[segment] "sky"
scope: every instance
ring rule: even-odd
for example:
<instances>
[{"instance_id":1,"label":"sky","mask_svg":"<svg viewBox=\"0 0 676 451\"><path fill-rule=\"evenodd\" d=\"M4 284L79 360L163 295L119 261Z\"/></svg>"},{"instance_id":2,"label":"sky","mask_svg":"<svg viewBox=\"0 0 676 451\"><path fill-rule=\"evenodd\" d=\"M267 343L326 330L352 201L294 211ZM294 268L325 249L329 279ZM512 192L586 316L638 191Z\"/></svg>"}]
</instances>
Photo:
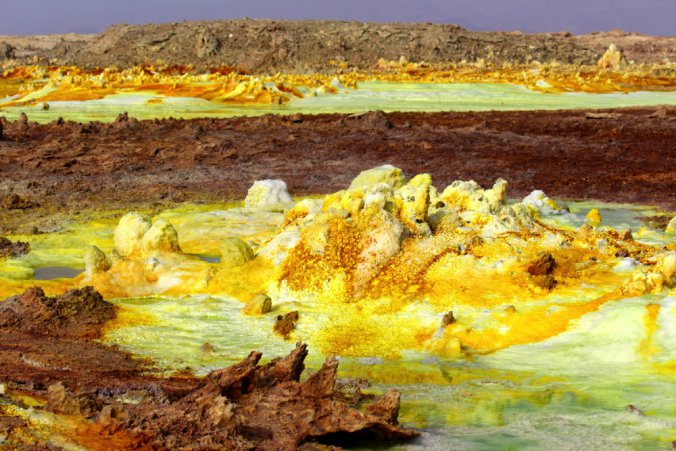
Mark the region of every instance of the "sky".
<instances>
[{"instance_id":1,"label":"sky","mask_svg":"<svg viewBox=\"0 0 676 451\"><path fill-rule=\"evenodd\" d=\"M242 17L284 19L328 19L388 22L393 21L447 23L457 24L472 30L518 30L526 32L545 32L568 31L578 34L619 28L625 31L664 36L676 36L676 0L42 0L0 0L0 35L66 33L99 33L110 25L118 23L136 24L193 20L229 19Z\"/></svg>"}]
</instances>

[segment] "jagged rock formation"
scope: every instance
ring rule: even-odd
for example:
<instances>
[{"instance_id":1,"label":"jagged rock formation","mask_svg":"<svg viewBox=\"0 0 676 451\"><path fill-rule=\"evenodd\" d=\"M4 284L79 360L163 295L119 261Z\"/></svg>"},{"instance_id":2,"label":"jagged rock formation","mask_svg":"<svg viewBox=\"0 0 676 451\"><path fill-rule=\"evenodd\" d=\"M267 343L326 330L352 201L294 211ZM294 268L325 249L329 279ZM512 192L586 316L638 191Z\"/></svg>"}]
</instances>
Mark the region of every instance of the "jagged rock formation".
<instances>
[{"instance_id":1,"label":"jagged rock formation","mask_svg":"<svg viewBox=\"0 0 676 451\"><path fill-rule=\"evenodd\" d=\"M0 237L0 258L15 258L27 254L30 250L30 244L25 242L14 242L4 237Z\"/></svg>"},{"instance_id":2,"label":"jagged rock formation","mask_svg":"<svg viewBox=\"0 0 676 451\"><path fill-rule=\"evenodd\" d=\"M142 375L144 366L124 352L89 341L100 336L101 328L115 316L115 310L91 286L48 298L40 288L31 288L21 295L0 302L0 336L3 346L0 350L0 378L3 382L0 397L20 387L23 392L48 399L45 409L59 414L74 415L69 421L80 421L74 441L87 447L106 450L113 442L122 448L145 449L258 449L291 450L310 443L330 443L343 437L387 441L409 440L419 433L398 425L399 392L391 391L378 398L362 393L359 389L343 392L336 381L338 360L330 356L319 371L300 383L308 350L305 344L299 344L287 357L275 359L260 367L261 352L253 352L239 364L211 372L204 380L193 377L159 379L151 375ZM36 428L35 424L14 421L10 428ZM0 417L0 428L7 428L8 417ZM120 402L120 396L135 400L132 404ZM372 401L364 410L356 409L366 401ZM12 440L4 445L12 447Z\"/></svg>"},{"instance_id":3,"label":"jagged rock formation","mask_svg":"<svg viewBox=\"0 0 676 451\"><path fill-rule=\"evenodd\" d=\"M94 338L99 337L102 325L115 317L116 311L113 305L103 300L100 294L91 287L69 291L60 296L52 297L47 297L41 287L34 287L26 290L23 294L11 297L0 303L0 329L45 336L76 338Z\"/></svg>"},{"instance_id":4,"label":"jagged rock formation","mask_svg":"<svg viewBox=\"0 0 676 451\"><path fill-rule=\"evenodd\" d=\"M391 391L376 399L363 412L348 405L348 397L336 388L337 358L328 358L322 368L305 381L300 382L308 347L299 343L287 357L275 359L267 365L259 366L261 352L253 352L239 364L211 372L193 391L173 402L163 399L150 397L137 404L123 404L111 399L96 398L89 394L72 394L60 386L50 387L49 408L54 411L96 417L105 434L114 434L122 430L132 432L138 444L165 449L185 448L246 450L250 449L273 450L292 450L311 442L330 443L338 438L356 438L383 441L397 441L415 438L418 432L398 426L399 392ZM359 392L350 396L352 405L370 397Z\"/></svg>"}]
</instances>

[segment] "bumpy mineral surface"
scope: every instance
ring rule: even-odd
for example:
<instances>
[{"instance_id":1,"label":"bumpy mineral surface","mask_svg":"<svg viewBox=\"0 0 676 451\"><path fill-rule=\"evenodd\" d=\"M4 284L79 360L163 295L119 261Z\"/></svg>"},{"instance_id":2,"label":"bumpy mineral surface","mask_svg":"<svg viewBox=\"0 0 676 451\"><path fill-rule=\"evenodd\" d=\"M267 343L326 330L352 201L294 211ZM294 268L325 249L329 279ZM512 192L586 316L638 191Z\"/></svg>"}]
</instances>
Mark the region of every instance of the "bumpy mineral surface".
<instances>
[{"instance_id":1,"label":"bumpy mineral surface","mask_svg":"<svg viewBox=\"0 0 676 451\"><path fill-rule=\"evenodd\" d=\"M400 169L387 165L361 172L347 188L321 198L307 198L274 213L267 203L253 203L241 210L240 215L272 215L279 220L277 230L249 243L233 237L214 242L221 247L221 264L212 264L182 251L177 231L167 220L159 219L154 223L134 212L123 217L115 231L115 245L109 270L90 270L81 283L91 284L107 296L207 294L233 296L246 303L259 293L266 293L282 310L274 329L284 338L306 340L324 353L357 356L384 355L394 357L407 350L419 350L447 357L488 353L513 345L542 341L566 330L570 322L616 299L673 290L676 267L676 250L672 244L662 247L634 240L633 233L604 226L599 210L593 209L585 216L573 214L541 191L534 191L519 202L508 201L508 182L500 178L488 189L472 181L456 181L442 189L435 187L429 174L419 174L407 180ZM322 320L305 320L304 302L311 311L321 310ZM541 319L546 311L547 327L533 328L526 325ZM457 315L451 323L442 320L451 309ZM584 286L595 286L595 290L580 290ZM290 308L298 300L301 308Z\"/></svg>"}]
</instances>

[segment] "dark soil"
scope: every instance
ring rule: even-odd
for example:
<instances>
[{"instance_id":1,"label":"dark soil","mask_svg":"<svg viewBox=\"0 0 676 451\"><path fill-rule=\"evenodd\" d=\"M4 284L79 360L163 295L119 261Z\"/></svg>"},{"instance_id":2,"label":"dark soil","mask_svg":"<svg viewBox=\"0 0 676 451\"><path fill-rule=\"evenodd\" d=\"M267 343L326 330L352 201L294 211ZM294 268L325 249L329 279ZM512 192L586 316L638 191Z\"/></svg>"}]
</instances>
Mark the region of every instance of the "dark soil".
<instances>
[{"instance_id":1,"label":"dark soil","mask_svg":"<svg viewBox=\"0 0 676 451\"><path fill-rule=\"evenodd\" d=\"M351 117L335 114L295 117L269 115L255 118L128 121L109 124L52 123L43 125L14 122L6 124L4 141L0 141L0 207L0 232L50 230L57 226L61 215L78 214L89 209L152 207L161 208L184 201L207 202L243 199L249 186L257 179L280 178L286 181L293 194L323 194L346 188L361 170L388 163L400 167L409 175L425 172L432 174L436 186L443 187L458 179L471 179L488 186L501 176L510 182L510 196L521 197L538 188L555 198L572 198L650 204L676 211L676 107L659 107L663 114L655 115L656 108L611 110L602 119L588 119L584 111L548 111L457 113L377 113Z\"/></svg>"},{"instance_id":2,"label":"dark soil","mask_svg":"<svg viewBox=\"0 0 676 451\"><path fill-rule=\"evenodd\" d=\"M90 287L70 291L55 297L47 297L39 286L26 290L23 294L0 301L0 382L9 383L11 388L30 392L40 397L50 384L65 382L75 389L87 391L101 390L113 394L135 389L159 390L171 397L194 388L197 382L184 379L158 379L151 376L142 375L142 371L152 369L142 361L134 359L126 353L89 340L100 336L107 322L115 317L115 309L113 305L103 300L100 294Z\"/></svg>"}]
</instances>

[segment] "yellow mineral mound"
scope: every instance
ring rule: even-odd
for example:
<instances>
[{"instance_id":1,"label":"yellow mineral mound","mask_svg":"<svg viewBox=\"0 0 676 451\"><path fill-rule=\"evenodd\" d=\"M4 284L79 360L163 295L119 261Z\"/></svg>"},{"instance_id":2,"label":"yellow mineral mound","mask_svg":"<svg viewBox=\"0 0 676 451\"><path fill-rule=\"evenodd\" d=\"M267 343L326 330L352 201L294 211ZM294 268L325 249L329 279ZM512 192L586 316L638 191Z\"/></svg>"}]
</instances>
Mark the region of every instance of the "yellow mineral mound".
<instances>
[{"instance_id":1,"label":"yellow mineral mound","mask_svg":"<svg viewBox=\"0 0 676 451\"><path fill-rule=\"evenodd\" d=\"M589 211L585 217L592 226L596 226L600 225L602 221L602 217L598 209L594 208Z\"/></svg>"},{"instance_id":2,"label":"yellow mineral mound","mask_svg":"<svg viewBox=\"0 0 676 451\"><path fill-rule=\"evenodd\" d=\"M566 330L574 320L624 296L658 292L673 285L675 256L633 240L632 235L605 228L560 229L542 220L549 215L573 215L538 190L518 203L507 203L508 182L499 178L489 190L472 181L457 181L439 191L428 174L418 174L407 182L399 169L387 165L360 173L348 189L327 196L322 200L304 200L288 211L279 232L260 247L257 257L277 266L280 292L303 298L308 296L337 315L315 335L324 351L356 355L383 352L389 355L396 349L424 349L450 357L465 352L486 353L515 344L543 340ZM630 275L613 269L627 260L640 266ZM461 312L457 321L444 323L443 317L450 310ZM358 344L347 337L366 327ZM579 291L582 283L599 289ZM600 215L594 214L590 221L600 224ZM416 322L403 320L414 315ZM584 217L575 217L580 224Z\"/></svg>"},{"instance_id":3,"label":"yellow mineral mound","mask_svg":"<svg viewBox=\"0 0 676 451\"><path fill-rule=\"evenodd\" d=\"M262 180L255 182L249 190L245 199L245 204L247 208L270 209L274 209L283 208L284 205L294 201L288 192L287 184L282 180Z\"/></svg>"},{"instance_id":4,"label":"yellow mineral mound","mask_svg":"<svg viewBox=\"0 0 676 451\"><path fill-rule=\"evenodd\" d=\"M615 44L610 44L609 47L599 60L597 66L601 69L620 69L626 66L626 60L621 50L617 48Z\"/></svg>"},{"instance_id":5,"label":"yellow mineral mound","mask_svg":"<svg viewBox=\"0 0 676 451\"><path fill-rule=\"evenodd\" d=\"M233 237L224 240L221 246L221 257L220 262L222 266L235 267L241 266L250 261L254 258L254 254L249 244L238 238Z\"/></svg>"},{"instance_id":6,"label":"yellow mineral mound","mask_svg":"<svg viewBox=\"0 0 676 451\"><path fill-rule=\"evenodd\" d=\"M456 181L439 190L429 174L419 174L407 180L399 168L383 166L360 173L348 188L321 198L304 199L294 204L283 181L259 181L254 184L239 215L277 215L280 227L252 244L236 237L220 238L221 263L210 263L182 252L178 235L171 223L132 212L122 217L114 234L114 250L110 258L93 246L86 253L87 275L82 284L91 284L107 296L136 296L166 294L211 294L232 296L248 304L242 314L257 315L270 311L270 297L282 312L297 311L297 325L290 333L293 339L307 340L327 354L396 357L406 350L426 351L450 358L466 354L493 352L512 345L538 342L567 331L582 316L624 298L674 289L676 269L676 252L634 241L631 233L616 231L600 224L599 214L588 215L590 219L570 213L541 191L535 191L520 202L508 202L508 182L500 178L488 189L472 181ZM577 224L581 227L559 226L555 224Z\"/></svg>"},{"instance_id":7,"label":"yellow mineral mound","mask_svg":"<svg viewBox=\"0 0 676 451\"><path fill-rule=\"evenodd\" d=\"M665 231L669 233L676 233L676 216L672 218L667 225Z\"/></svg>"},{"instance_id":8,"label":"yellow mineral mound","mask_svg":"<svg viewBox=\"0 0 676 451\"><path fill-rule=\"evenodd\" d=\"M110 257L94 246L90 246L85 254L86 276L82 283L93 285L106 296L131 296L167 293L171 288L185 284L192 284L198 287L205 276L203 266L198 258L184 254L181 249L175 228L167 221L159 219L153 223L148 217L136 212L129 212L121 218L114 232L114 248Z\"/></svg>"}]
</instances>

